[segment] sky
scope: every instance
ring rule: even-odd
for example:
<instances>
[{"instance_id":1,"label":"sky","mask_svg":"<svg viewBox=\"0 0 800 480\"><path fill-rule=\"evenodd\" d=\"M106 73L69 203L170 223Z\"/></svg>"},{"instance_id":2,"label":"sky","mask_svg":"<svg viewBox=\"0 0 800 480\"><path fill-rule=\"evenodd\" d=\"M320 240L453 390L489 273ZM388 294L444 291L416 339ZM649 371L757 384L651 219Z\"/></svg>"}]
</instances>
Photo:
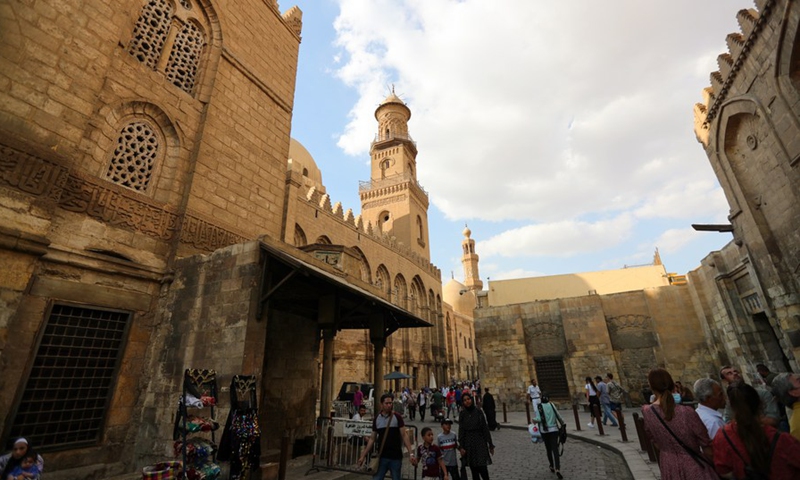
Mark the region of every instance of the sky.
<instances>
[{"instance_id":1,"label":"sky","mask_svg":"<svg viewBox=\"0 0 800 480\"><path fill-rule=\"evenodd\" d=\"M460 259L464 225L470 226L480 260L480 277L493 280L603 270L651 263L657 247L667 271L683 274L699 266L703 257L732 240L730 234L692 231L691 223L727 223L729 208L704 151L693 132L693 110L717 65L717 55L727 51L725 36L739 30L735 13L754 4L743 0L597 1L477 0L281 0L282 12L297 4L304 13L291 136L303 144L316 161L331 199L359 214L358 180L370 180L369 147L378 127L373 113L392 87L412 111L408 131L418 145L417 178L431 196L428 217L432 263L441 268L443 280L464 278Z\"/></svg>"}]
</instances>

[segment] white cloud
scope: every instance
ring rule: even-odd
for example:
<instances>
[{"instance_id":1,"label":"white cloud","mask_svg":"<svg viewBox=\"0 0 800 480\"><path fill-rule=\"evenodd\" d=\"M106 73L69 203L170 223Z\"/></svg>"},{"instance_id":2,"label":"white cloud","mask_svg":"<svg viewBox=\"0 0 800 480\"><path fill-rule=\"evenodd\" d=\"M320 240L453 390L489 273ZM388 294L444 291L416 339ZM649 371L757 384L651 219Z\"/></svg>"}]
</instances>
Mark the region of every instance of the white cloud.
<instances>
[{"instance_id":1,"label":"white cloud","mask_svg":"<svg viewBox=\"0 0 800 480\"><path fill-rule=\"evenodd\" d=\"M726 50L725 35L738 29L735 10L749 5L724 0L649 2L632 0L544 2L525 0L339 0L341 11L335 23L340 61L334 74L359 94L337 144L344 152L367 159L369 144L377 129L373 113L391 83L413 111L409 131L419 145L418 177L431 195L431 201L449 219L511 220L524 226L498 234L480 244L480 255L527 256L536 255L571 256L612 248L633 237L678 242L668 221L703 222L724 221L728 208L702 148L694 138L692 110L716 65L716 56Z\"/></svg>"},{"instance_id":2,"label":"white cloud","mask_svg":"<svg viewBox=\"0 0 800 480\"><path fill-rule=\"evenodd\" d=\"M505 231L484 241L478 242L476 249L482 257L502 256L507 257L520 257L543 256L568 257L614 247L628 238L631 232L632 220L627 214L611 219L592 223L572 220L567 220L544 224L530 225Z\"/></svg>"}]
</instances>

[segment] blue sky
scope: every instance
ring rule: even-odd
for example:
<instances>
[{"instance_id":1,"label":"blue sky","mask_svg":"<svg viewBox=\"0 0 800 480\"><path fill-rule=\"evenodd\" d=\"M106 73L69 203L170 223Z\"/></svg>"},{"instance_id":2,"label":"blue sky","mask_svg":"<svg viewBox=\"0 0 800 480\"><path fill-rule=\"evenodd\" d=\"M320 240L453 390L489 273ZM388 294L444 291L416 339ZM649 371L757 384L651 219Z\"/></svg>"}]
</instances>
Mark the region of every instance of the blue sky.
<instances>
[{"instance_id":1,"label":"blue sky","mask_svg":"<svg viewBox=\"0 0 800 480\"><path fill-rule=\"evenodd\" d=\"M447 281L452 270L461 279L460 246L464 224L468 224L477 243L482 278L500 279L610 269L650 262L657 246L668 272L685 273L697 267L704 256L729 242L730 234L692 232L690 223L724 223L729 209L704 152L693 133L693 107L717 66L715 57L726 50L725 35L738 30L736 11L752 7L752 2L723 0L642 2L634 0L547 2L535 0L298 0L280 3L283 11L297 4L304 13L292 133L315 158L332 201L359 212L358 180L369 180L369 145L376 130L374 111L392 83L413 113L408 127L418 146L418 179L430 194L429 227L432 260Z\"/></svg>"}]
</instances>

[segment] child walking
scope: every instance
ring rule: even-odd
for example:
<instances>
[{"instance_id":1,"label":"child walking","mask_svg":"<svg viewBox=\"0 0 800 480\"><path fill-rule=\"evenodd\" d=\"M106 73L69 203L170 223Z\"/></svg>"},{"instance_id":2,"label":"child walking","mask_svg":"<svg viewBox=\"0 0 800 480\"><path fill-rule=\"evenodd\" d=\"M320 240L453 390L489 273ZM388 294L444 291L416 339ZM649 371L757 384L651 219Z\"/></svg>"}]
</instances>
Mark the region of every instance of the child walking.
<instances>
[{"instance_id":1,"label":"child walking","mask_svg":"<svg viewBox=\"0 0 800 480\"><path fill-rule=\"evenodd\" d=\"M433 443L434 435L431 428L425 426L420 433L424 444L418 446L417 451L417 460L422 466L422 480L439 480L442 478L448 480L448 473L446 469L440 448Z\"/></svg>"},{"instance_id":2,"label":"child walking","mask_svg":"<svg viewBox=\"0 0 800 480\"><path fill-rule=\"evenodd\" d=\"M459 472L457 453L458 448L457 435L451 431L453 421L448 418L441 422L442 431L437 438L437 443L441 451L446 471L450 476L450 480L461 480Z\"/></svg>"}]
</instances>

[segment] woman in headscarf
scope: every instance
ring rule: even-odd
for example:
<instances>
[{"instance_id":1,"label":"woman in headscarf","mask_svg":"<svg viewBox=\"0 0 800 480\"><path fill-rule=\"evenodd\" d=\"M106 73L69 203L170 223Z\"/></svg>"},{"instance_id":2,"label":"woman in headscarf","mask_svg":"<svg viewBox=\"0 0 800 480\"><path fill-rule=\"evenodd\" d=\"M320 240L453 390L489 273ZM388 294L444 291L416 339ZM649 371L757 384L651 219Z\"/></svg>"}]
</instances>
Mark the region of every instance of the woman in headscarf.
<instances>
[{"instance_id":1,"label":"woman in headscarf","mask_svg":"<svg viewBox=\"0 0 800 480\"><path fill-rule=\"evenodd\" d=\"M14 469L21 464L23 458L31 447L25 438L18 438L14 443L11 452L4 455L0 456L0 469L2 472L0 475L0 479L5 480ZM31 480L40 480L44 464L43 459L40 455L36 455L36 464L39 474L34 477L31 477Z\"/></svg>"},{"instance_id":2,"label":"woman in headscarf","mask_svg":"<svg viewBox=\"0 0 800 480\"><path fill-rule=\"evenodd\" d=\"M491 457L494 453L494 446L485 416L482 411L475 406L472 394L466 392L462 397L462 410L459 416L459 422L458 443L460 447L460 452L465 461L465 465L469 467L472 473L471 480L489 480L488 470L487 466L492 463Z\"/></svg>"}]
</instances>

